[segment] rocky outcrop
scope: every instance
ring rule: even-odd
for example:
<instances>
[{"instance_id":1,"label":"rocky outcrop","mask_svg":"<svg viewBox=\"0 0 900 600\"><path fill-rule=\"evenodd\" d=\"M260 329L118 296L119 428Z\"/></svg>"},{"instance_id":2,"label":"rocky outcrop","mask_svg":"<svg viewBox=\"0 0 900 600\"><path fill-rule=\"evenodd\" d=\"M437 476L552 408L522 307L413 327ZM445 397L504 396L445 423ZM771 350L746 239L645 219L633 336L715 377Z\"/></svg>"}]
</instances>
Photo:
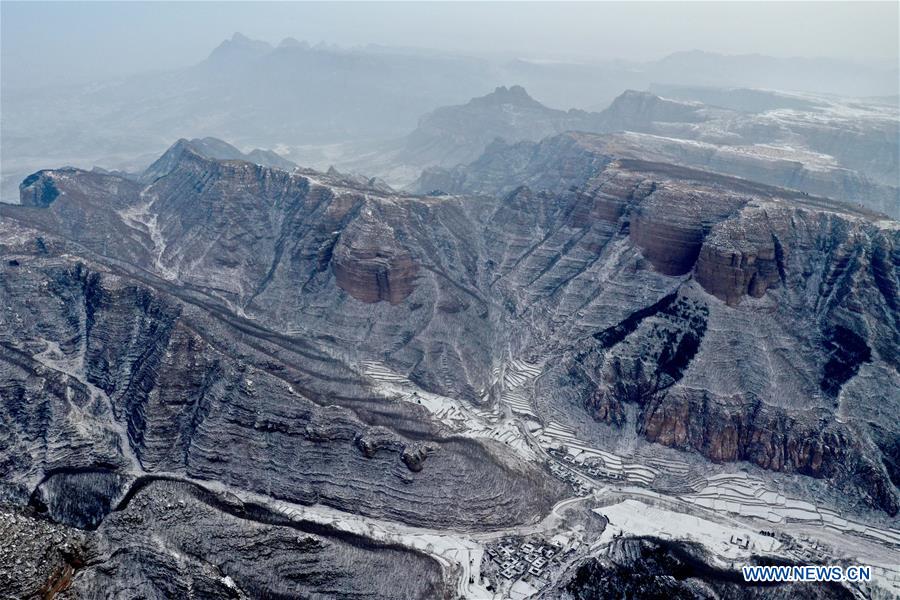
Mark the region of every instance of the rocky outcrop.
<instances>
[{"instance_id":1,"label":"rocky outcrop","mask_svg":"<svg viewBox=\"0 0 900 600\"><path fill-rule=\"evenodd\" d=\"M409 252L401 247L395 237L395 233L384 223L374 219L370 210L364 210L362 217L345 230L335 244L332 253L331 267L337 285L361 302L370 303L382 301L398 304L408 297L414 289L418 269Z\"/></svg>"},{"instance_id":2,"label":"rocky outcrop","mask_svg":"<svg viewBox=\"0 0 900 600\"><path fill-rule=\"evenodd\" d=\"M900 502L894 486L885 478L880 464L867 457L868 451L859 445L851 431L832 420L825 410L814 416L795 414L740 397L714 398L702 391L681 388L663 396L657 396L644 407L638 429L649 440L675 448L695 450L715 462L746 461L767 469L835 480L841 486L850 489L857 484L866 490L867 502L893 515L900 511Z\"/></svg>"},{"instance_id":3,"label":"rocky outcrop","mask_svg":"<svg viewBox=\"0 0 900 600\"><path fill-rule=\"evenodd\" d=\"M643 200L633 213L630 223L630 237L642 250L645 257L662 273L675 276L683 275L692 271L704 245L704 241L709 225L736 211L746 200L740 196L699 190L690 192L685 198L685 189L652 186ZM657 166L647 164L640 167L652 169Z\"/></svg>"},{"instance_id":4,"label":"rocky outcrop","mask_svg":"<svg viewBox=\"0 0 900 600\"><path fill-rule=\"evenodd\" d=\"M384 428L379 427L370 430L356 436L354 442L366 458L374 458L382 449L394 452L399 452L404 463L412 472L420 472L423 468L428 455L437 449L431 444L406 444Z\"/></svg>"},{"instance_id":5,"label":"rocky outcrop","mask_svg":"<svg viewBox=\"0 0 900 600\"><path fill-rule=\"evenodd\" d=\"M24 206L28 206L40 208L46 208L51 205L60 193L50 173L42 171L29 176L24 180L20 186L20 203Z\"/></svg>"},{"instance_id":6,"label":"rocky outcrop","mask_svg":"<svg viewBox=\"0 0 900 600\"><path fill-rule=\"evenodd\" d=\"M785 249L777 234L768 226L766 212L749 210L736 219L723 221L715 226L704 242L696 263L695 273L697 280L707 291L731 305L737 304L745 296L760 298L770 289L785 283Z\"/></svg>"}]
</instances>

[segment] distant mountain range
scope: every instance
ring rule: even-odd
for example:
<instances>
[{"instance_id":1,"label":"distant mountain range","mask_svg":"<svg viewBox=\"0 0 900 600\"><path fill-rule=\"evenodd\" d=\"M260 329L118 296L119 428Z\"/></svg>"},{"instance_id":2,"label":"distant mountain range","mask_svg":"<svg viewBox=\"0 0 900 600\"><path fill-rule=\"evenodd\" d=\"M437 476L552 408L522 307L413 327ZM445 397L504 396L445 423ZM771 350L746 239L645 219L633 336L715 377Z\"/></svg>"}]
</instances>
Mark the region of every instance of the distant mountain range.
<instances>
[{"instance_id":1,"label":"distant mountain range","mask_svg":"<svg viewBox=\"0 0 900 600\"><path fill-rule=\"evenodd\" d=\"M900 218L900 190L898 184L900 157L900 118L896 107L884 104L739 88L669 87L679 99L664 98L649 92L626 90L603 111L558 110L542 105L519 86L503 87L461 105L440 108L424 116L416 129L403 138L365 151L356 157L336 163L340 169L384 177L391 185L406 186L428 170L412 189L427 192L457 180L452 170L467 171L460 165L485 163L492 153L484 150L497 145L536 144L539 140L567 132L606 134L595 141L617 155L694 167L859 204Z\"/></svg>"},{"instance_id":2,"label":"distant mountain range","mask_svg":"<svg viewBox=\"0 0 900 600\"><path fill-rule=\"evenodd\" d=\"M359 156L337 162L340 168L376 174L399 186L406 185L416 178L424 168L436 166L450 167L476 160L489 144L498 139L509 141L535 141L567 131L606 132L626 130L643 131L653 128L656 122L699 122L707 119L711 111L699 103L673 101L650 94L627 90L602 112L591 112L575 109L564 111L545 106L530 96L522 86L501 87L489 94L474 98L465 104L438 108L422 117L416 129L401 139L368 149Z\"/></svg>"},{"instance_id":3,"label":"distant mountain range","mask_svg":"<svg viewBox=\"0 0 900 600\"><path fill-rule=\"evenodd\" d=\"M442 106L461 104L499 85L520 84L550 107L604 108L625 89L645 89L652 84L710 85L732 87L764 87L861 96L895 95L896 71L838 61L727 56L696 52L679 53L652 63L595 62L579 64L529 60L495 61L443 53L370 46L350 49L305 43L288 38L276 46L237 34L214 49L206 60L189 68L136 75L98 84L72 87L19 90L2 85L3 162L0 171L0 200L16 202L18 184L29 173L48 164L132 170L144 169L174 139L212 136L227 140L242 148L268 147L298 162L322 167L346 157L348 143L357 155L360 144L396 139L414 129L420 117ZM433 115L430 123L440 126L439 115Z\"/></svg>"}]
</instances>

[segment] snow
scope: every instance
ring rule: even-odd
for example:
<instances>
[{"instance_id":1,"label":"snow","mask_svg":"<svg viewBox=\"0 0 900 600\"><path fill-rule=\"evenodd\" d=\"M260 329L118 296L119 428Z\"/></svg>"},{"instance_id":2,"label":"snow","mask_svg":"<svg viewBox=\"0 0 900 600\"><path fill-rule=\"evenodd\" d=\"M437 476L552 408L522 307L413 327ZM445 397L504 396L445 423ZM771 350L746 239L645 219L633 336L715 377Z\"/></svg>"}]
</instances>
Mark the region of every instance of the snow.
<instances>
[{"instance_id":1,"label":"snow","mask_svg":"<svg viewBox=\"0 0 900 600\"><path fill-rule=\"evenodd\" d=\"M609 519L609 523L602 538L610 538L620 533L626 536L653 536L665 539L690 540L701 544L716 556L728 559L748 558L755 552L774 552L782 545L775 539L739 526L714 522L696 515L676 512L633 499L627 499L616 504L593 510ZM750 540L747 549L733 542L732 539Z\"/></svg>"}]
</instances>

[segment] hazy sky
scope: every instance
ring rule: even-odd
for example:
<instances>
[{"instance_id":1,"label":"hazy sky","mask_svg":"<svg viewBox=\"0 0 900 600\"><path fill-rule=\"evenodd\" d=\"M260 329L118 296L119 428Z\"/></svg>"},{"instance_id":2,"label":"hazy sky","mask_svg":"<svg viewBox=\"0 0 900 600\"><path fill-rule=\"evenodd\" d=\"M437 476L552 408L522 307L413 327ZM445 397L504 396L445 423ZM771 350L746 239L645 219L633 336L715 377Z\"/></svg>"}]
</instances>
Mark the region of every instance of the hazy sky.
<instances>
[{"instance_id":1,"label":"hazy sky","mask_svg":"<svg viewBox=\"0 0 900 600\"><path fill-rule=\"evenodd\" d=\"M437 3L137 2L14 2L1 1L2 49L0 67L5 85L76 82L160 68L170 68L196 63L235 31L274 43L287 36L312 42L325 41L343 45L378 44L427 47L476 54L502 51L535 58L630 59L648 61L678 50L698 49L732 54L756 53L780 56L871 58L898 60L898 2L864 3L707 2L495 3Z\"/></svg>"}]
</instances>

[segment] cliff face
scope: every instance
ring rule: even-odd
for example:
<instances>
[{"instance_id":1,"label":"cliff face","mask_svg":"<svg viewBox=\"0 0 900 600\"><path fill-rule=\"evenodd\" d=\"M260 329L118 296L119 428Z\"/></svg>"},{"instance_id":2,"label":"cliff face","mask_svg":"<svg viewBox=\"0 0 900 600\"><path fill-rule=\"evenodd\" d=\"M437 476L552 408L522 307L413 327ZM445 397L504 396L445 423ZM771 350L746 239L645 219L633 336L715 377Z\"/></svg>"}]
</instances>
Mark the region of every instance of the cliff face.
<instances>
[{"instance_id":1,"label":"cliff face","mask_svg":"<svg viewBox=\"0 0 900 600\"><path fill-rule=\"evenodd\" d=\"M397 244L394 231L383 222L378 221L371 210L365 208L360 218L342 232L332 251L331 267L337 285L358 300L368 303L388 301L392 304L398 304L411 294L414 288L418 268L409 252Z\"/></svg>"},{"instance_id":2,"label":"cliff face","mask_svg":"<svg viewBox=\"0 0 900 600\"><path fill-rule=\"evenodd\" d=\"M576 343L568 365L558 368L558 386L584 386L580 396L595 418L617 427L628 427L655 442L700 453L715 461L747 461L769 469L832 478L847 490L864 480L868 502L895 514L899 507L892 459L876 448L882 435L870 424L873 412L891 421L868 400L853 399L861 391L896 408L891 392L897 382L897 266L898 228L866 211L807 195L669 165L633 159L617 159L587 178L571 164L604 164L618 149L609 138L568 135L533 146L501 146L458 174L451 191L501 192L521 174L533 185L556 193L514 191L508 198L542 197L570 212L566 225L579 242L562 250L551 234L539 233L526 258L513 260L517 270L502 276L510 285L527 284L534 307L550 307L575 321L566 325L548 325L545 335L554 340L560 331L592 343ZM637 420L628 422L628 405L638 406ZM577 248L589 249L593 256L578 257ZM543 267L534 258L547 253ZM846 418L858 410L859 421ZM598 281L588 283L593 269Z\"/></svg>"}]
</instances>

